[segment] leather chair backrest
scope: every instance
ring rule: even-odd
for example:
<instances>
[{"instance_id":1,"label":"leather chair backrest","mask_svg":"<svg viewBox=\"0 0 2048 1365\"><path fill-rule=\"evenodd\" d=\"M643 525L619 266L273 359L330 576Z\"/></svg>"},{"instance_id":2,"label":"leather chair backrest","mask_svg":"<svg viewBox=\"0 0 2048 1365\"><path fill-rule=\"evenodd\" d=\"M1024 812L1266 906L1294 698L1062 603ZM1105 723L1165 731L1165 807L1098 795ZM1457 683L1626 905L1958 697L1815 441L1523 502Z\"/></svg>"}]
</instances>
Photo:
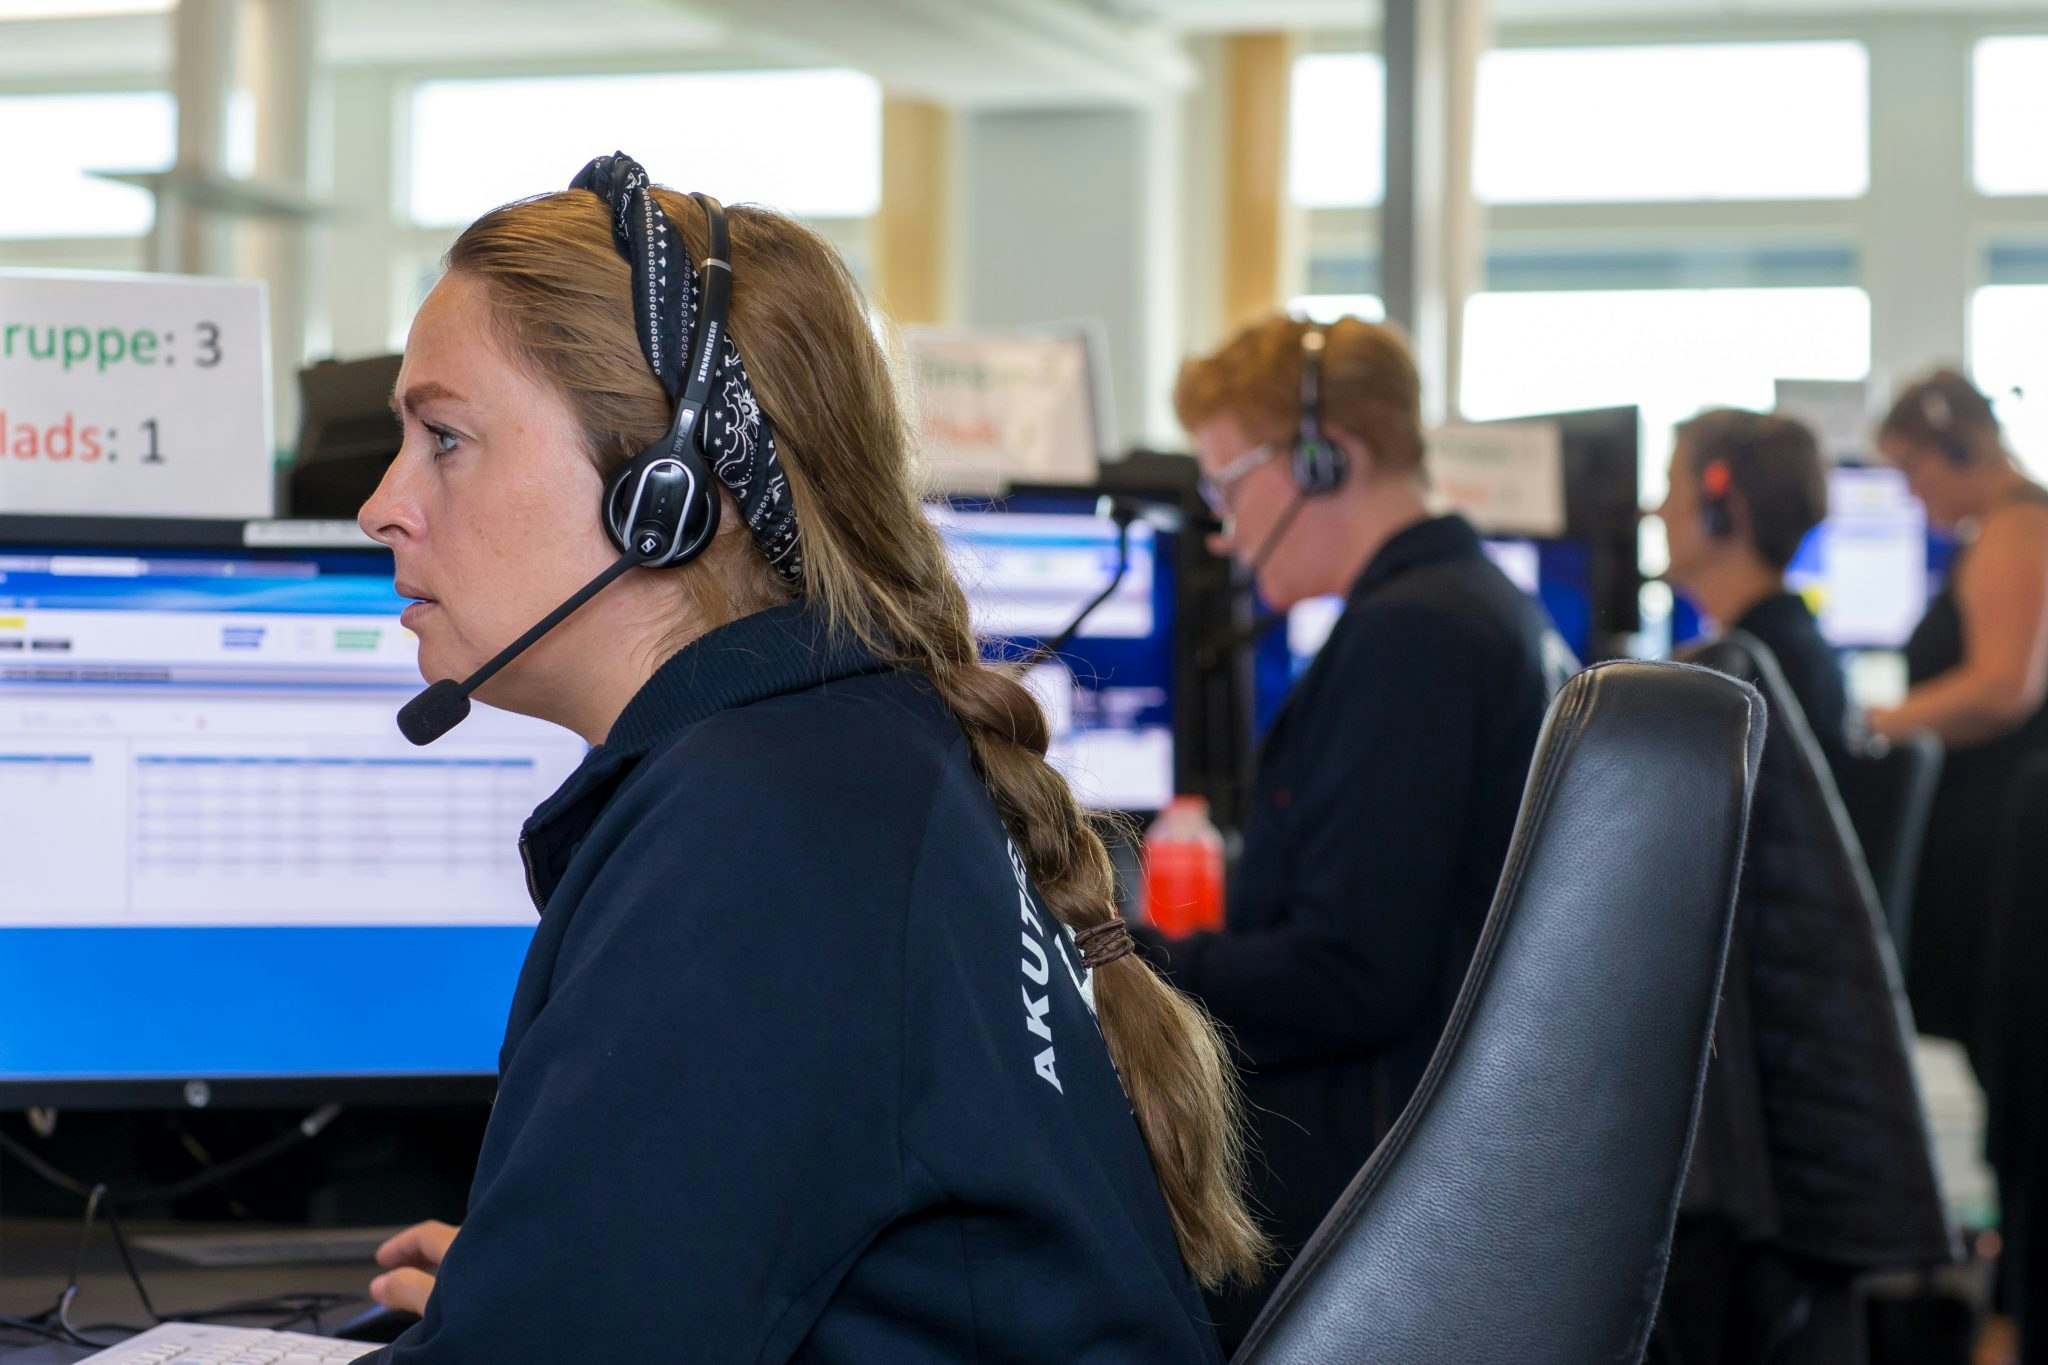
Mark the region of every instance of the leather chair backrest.
<instances>
[{"instance_id":1,"label":"leather chair backrest","mask_svg":"<svg viewBox=\"0 0 2048 1365\"><path fill-rule=\"evenodd\" d=\"M1841 794L1867 862L1898 960L1904 967L1910 936L1913 897L1927 824L1944 759L1942 743L1930 734L1917 734L1892 741L1882 749L1854 757Z\"/></svg>"},{"instance_id":2,"label":"leather chair backrest","mask_svg":"<svg viewBox=\"0 0 2048 1365\"><path fill-rule=\"evenodd\" d=\"M1673 664L1616 662L1582 672L1555 698L1539 742L1502 880L1463 989L1429 1068L1401 1118L1296 1260L1236 1358L1238 1365L1589 1365L1640 1360L1655 1314L1705 1066L1765 717L1755 690L1714 672Z\"/></svg>"}]
</instances>

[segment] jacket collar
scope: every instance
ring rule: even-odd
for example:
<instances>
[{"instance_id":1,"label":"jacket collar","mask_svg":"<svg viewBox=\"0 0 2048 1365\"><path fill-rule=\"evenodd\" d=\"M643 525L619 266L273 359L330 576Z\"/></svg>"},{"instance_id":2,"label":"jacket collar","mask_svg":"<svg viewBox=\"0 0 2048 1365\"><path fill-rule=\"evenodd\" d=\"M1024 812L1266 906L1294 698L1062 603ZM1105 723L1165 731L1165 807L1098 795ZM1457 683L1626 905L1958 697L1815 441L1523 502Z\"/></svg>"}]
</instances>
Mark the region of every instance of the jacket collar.
<instances>
[{"instance_id":1,"label":"jacket collar","mask_svg":"<svg viewBox=\"0 0 2048 1365\"><path fill-rule=\"evenodd\" d=\"M1402 574L1418 567L1481 555L1483 551L1480 538L1469 522L1460 515L1452 514L1420 520L1398 532L1382 545L1355 582L1348 599L1355 602L1363 599Z\"/></svg>"},{"instance_id":2,"label":"jacket collar","mask_svg":"<svg viewBox=\"0 0 2048 1365\"><path fill-rule=\"evenodd\" d=\"M664 740L717 713L846 678L887 669L851 632L831 630L821 611L800 600L735 620L700 637L667 660L625 707L601 747L621 754L644 755Z\"/></svg>"},{"instance_id":3,"label":"jacket collar","mask_svg":"<svg viewBox=\"0 0 2048 1365\"><path fill-rule=\"evenodd\" d=\"M1757 626L1762 625L1767 634L1771 625L1781 622L1795 625L1812 623L1812 614L1804 599L1786 590L1781 590L1754 603L1730 629L1758 634Z\"/></svg>"},{"instance_id":4,"label":"jacket collar","mask_svg":"<svg viewBox=\"0 0 2048 1365\"><path fill-rule=\"evenodd\" d=\"M523 827L520 843L536 908L544 905L578 846L612 796L642 758L668 740L720 712L891 668L849 632L832 630L821 611L800 600L734 620L693 641L664 662L622 711L604 742L593 748L561 787L537 807Z\"/></svg>"}]
</instances>

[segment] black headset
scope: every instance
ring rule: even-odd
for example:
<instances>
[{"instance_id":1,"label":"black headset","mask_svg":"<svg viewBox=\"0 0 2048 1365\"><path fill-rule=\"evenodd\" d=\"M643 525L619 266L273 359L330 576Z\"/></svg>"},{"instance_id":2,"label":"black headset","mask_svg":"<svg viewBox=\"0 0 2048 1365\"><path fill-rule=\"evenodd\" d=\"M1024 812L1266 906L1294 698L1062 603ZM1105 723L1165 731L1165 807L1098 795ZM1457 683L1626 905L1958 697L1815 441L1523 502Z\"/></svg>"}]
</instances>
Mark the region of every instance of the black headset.
<instances>
[{"instance_id":1,"label":"black headset","mask_svg":"<svg viewBox=\"0 0 2048 1365\"><path fill-rule=\"evenodd\" d=\"M1957 426L1954 409L1946 394L1931 383L1923 389L1918 401L1919 410L1926 422L1937 449L1954 467L1963 468L1972 463L1972 454L1966 441Z\"/></svg>"},{"instance_id":2,"label":"black headset","mask_svg":"<svg viewBox=\"0 0 2048 1365\"><path fill-rule=\"evenodd\" d=\"M1708 536L1715 539L1725 538L1733 534L1734 526L1729 496L1732 486L1732 476L1726 460L1717 458L1708 462L1701 470L1699 512L1702 527Z\"/></svg>"},{"instance_id":3,"label":"black headset","mask_svg":"<svg viewBox=\"0 0 2048 1365\"><path fill-rule=\"evenodd\" d=\"M1712 538L1721 539L1732 535L1735 529L1731 498L1735 483L1732 467L1727 458L1718 456L1704 463L1699 472L1699 517L1705 533ZM1763 420L1759 415L1744 413L1739 420L1741 432L1734 438L1740 454L1752 465L1758 463Z\"/></svg>"},{"instance_id":4,"label":"black headset","mask_svg":"<svg viewBox=\"0 0 2048 1365\"><path fill-rule=\"evenodd\" d=\"M1321 324L1311 324L1301 333L1301 390L1299 435L1291 459L1294 480L1301 495L1312 496L1330 493L1342 486L1348 472L1348 458L1343 448L1328 436L1322 424L1321 409L1322 366L1329 328Z\"/></svg>"},{"instance_id":5,"label":"black headset","mask_svg":"<svg viewBox=\"0 0 2048 1365\"><path fill-rule=\"evenodd\" d=\"M659 441L642 451L610 478L604 495L603 519L610 538L620 550L638 553L641 567L659 568L685 565L703 552L718 529L721 501L703 449L704 425L701 420L709 397L713 367L724 343L732 277L728 229L721 204L703 193L692 193L707 219L708 236L696 339L670 430Z\"/></svg>"}]
</instances>

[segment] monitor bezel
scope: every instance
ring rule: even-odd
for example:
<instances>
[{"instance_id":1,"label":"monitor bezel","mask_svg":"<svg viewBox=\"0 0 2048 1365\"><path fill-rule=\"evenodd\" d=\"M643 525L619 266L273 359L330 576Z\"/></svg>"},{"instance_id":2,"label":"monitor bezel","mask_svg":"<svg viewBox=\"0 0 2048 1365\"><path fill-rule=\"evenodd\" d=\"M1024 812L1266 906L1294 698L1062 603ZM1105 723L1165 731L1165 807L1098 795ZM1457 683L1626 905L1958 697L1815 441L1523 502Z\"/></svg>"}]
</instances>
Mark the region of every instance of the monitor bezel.
<instances>
[{"instance_id":1,"label":"monitor bezel","mask_svg":"<svg viewBox=\"0 0 2048 1365\"><path fill-rule=\"evenodd\" d=\"M35 1108L115 1110L124 1109L242 1109L334 1103L421 1106L489 1102L497 1091L496 1069L473 1072L412 1072L111 1076L30 1079L0 1078L0 1110ZM390 558L390 550L361 535L350 523L288 518L259 520L0 514L0 548L110 550L114 551L190 550L264 554L359 553L369 560Z\"/></svg>"}]
</instances>

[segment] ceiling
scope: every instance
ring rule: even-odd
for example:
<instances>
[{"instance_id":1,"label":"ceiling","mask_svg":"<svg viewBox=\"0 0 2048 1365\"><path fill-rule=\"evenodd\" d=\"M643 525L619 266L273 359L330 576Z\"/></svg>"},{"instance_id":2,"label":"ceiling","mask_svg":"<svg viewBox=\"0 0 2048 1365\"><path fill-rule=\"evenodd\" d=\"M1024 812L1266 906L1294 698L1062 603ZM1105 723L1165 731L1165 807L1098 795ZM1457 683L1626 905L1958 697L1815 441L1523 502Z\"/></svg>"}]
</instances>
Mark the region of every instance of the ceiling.
<instances>
[{"instance_id":1,"label":"ceiling","mask_svg":"<svg viewBox=\"0 0 2048 1365\"><path fill-rule=\"evenodd\" d=\"M2048 0L1491 0L1495 21L1508 24L1590 21L1696 20L1706 18L1785 18L1874 13L1999 14L2027 13L2048 18ZM1085 0L1096 7L1134 20L1157 22L1186 32L1264 29L1335 29L1377 26L1379 0Z\"/></svg>"},{"instance_id":2,"label":"ceiling","mask_svg":"<svg viewBox=\"0 0 2048 1365\"><path fill-rule=\"evenodd\" d=\"M1195 76L1179 35L1250 29L1362 30L1378 21L1379 0L575 0L434 0L320 0L320 54L326 64L448 68L474 64L518 65L529 69L615 63L625 56L649 69L806 63L851 66L871 73L892 89L961 106L996 107L1130 101L1187 88ZM165 13L0 22L0 82L60 83L78 74L161 74L169 64L171 20ZM2048 17L2048 0L1491 0L1501 24L1776 18L1904 12Z\"/></svg>"}]
</instances>

